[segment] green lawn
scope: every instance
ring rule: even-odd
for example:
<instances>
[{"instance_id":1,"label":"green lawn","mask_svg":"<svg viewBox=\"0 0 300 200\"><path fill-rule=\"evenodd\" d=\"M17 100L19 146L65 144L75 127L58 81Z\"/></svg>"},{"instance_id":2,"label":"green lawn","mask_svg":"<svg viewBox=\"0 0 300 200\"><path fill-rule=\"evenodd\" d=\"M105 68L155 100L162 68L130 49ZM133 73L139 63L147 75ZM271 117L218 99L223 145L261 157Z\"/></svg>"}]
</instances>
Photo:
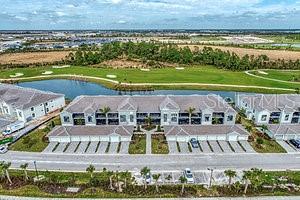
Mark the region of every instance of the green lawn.
<instances>
[{"instance_id":1,"label":"green lawn","mask_svg":"<svg viewBox=\"0 0 300 200\"><path fill-rule=\"evenodd\" d=\"M106 78L106 75L115 75L117 76L116 80L120 82L145 83L195 83L218 84L241 85L246 85L270 87L289 88L294 89L296 85L288 83L283 83L255 78L245 74L244 72L234 72L220 69L210 66L193 66L187 67L183 70L177 70L173 68L152 69L148 72L142 71L139 69L116 69L108 68L74 67L59 69L54 69L50 67L28 68L20 68L0 71L0 78L11 78L8 76L17 73L23 73L25 77L40 76L45 71L53 71L53 75L64 74L72 74ZM250 89L235 88L234 90L238 91L251 90ZM213 86L207 86L210 90ZM258 89L255 92L263 91Z\"/></svg>"},{"instance_id":2,"label":"green lawn","mask_svg":"<svg viewBox=\"0 0 300 200\"><path fill-rule=\"evenodd\" d=\"M45 128L41 129L37 129L33 131L26 136L23 137L9 147L11 150L18 151L37 152L41 152L47 147L48 143L45 137L50 131L53 124L54 122L54 125L60 125L60 119L61 118L57 117L47 123Z\"/></svg>"},{"instance_id":3,"label":"green lawn","mask_svg":"<svg viewBox=\"0 0 300 200\"><path fill-rule=\"evenodd\" d=\"M156 134L158 135L152 135L152 144L151 142L152 148L152 153L155 154L167 154L169 153L169 149L168 144L166 140L166 137L165 136L161 134Z\"/></svg>"},{"instance_id":4,"label":"green lawn","mask_svg":"<svg viewBox=\"0 0 300 200\"><path fill-rule=\"evenodd\" d=\"M146 152L146 135L142 134L134 134L132 138L132 141L130 142L129 149L129 154L145 154Z\"/></svg>"},{"instance_id":5,"label":"green lawn","mask_svg":"<svg viewBox=\"0 0 300 200\"><path fill-rule=\"evenodd\" d=\"M289 81L298 81L300 87L300 70L296 71L288 70L267 70L263 71L269 74L262 74L255 71L250 73L263 77L276 79L280 80Z\"/></svg>"}]
</instances>

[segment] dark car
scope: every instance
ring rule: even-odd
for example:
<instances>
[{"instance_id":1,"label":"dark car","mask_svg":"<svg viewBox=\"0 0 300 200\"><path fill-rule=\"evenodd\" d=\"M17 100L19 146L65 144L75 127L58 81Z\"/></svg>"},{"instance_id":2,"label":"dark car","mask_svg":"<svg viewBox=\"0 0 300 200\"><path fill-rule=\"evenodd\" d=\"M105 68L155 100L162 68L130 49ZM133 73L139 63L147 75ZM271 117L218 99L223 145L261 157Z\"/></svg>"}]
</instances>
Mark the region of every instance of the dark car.
<instances>
[{"instance_id":1,"label":"dark car","mask_svg":"<svg viewBox=\"0 0 300 200\"><path fill-rule=\"evenodd\" d=\"M292 145L299 149L300 149L300 140L297 140L293 139L289 141Z\"/></svg>"},{"instance_id":2,"label":"dark car","mask_svg":"<svg viewBox=\"0 0 300 200\"><path fill-rule=\"evenodd\" d=\"M193 137L190 141L192 147L195 148L199 148L199 146L198 141L194 138Z\"/></svg>"}]
</instances>

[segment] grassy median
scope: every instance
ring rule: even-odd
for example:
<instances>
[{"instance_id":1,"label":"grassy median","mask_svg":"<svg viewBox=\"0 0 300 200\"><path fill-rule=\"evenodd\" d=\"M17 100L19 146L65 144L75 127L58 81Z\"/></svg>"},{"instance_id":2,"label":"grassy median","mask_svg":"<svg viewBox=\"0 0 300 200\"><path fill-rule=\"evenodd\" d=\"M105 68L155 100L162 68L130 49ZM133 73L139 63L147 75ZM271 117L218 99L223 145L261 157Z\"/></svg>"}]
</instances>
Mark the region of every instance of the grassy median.
<instances>
[{"instance_id":1,"label":"grassy median","mask_svg":"<svg viewBox=\"0 0 300 200\"><path fill-rule=\"evenodd\" d=\"M134 134L132 137L132 141L130 142L129 149L129 154L146 154L146 135L144 134Z\"/></svg>"}]
</instances>

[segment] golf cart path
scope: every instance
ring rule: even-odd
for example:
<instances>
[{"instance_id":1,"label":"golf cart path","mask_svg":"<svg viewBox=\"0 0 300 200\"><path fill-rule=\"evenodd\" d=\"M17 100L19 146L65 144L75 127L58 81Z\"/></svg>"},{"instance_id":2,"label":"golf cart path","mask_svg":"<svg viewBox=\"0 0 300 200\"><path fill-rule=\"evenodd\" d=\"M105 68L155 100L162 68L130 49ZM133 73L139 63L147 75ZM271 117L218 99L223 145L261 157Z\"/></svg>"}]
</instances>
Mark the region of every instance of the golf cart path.
<instances>
[{"instance_id":1,"label":"golf cart path","mask_svg":"<svg viewBox=\"0 0 300 200\"><path fill-rule=\"evenodd\" d=\"M253 72L258 71L256 70L249 70L244 72L246 73L246 74L253 77L267 80L279 82L283 83L296 84L300 84L300 82L286 81L277 79L264 77L250 73ZM269 70L267 69L262 69L262 71L265 70ZM299 70L294 70L297 71Z\"/></svg>"}]
</instances>

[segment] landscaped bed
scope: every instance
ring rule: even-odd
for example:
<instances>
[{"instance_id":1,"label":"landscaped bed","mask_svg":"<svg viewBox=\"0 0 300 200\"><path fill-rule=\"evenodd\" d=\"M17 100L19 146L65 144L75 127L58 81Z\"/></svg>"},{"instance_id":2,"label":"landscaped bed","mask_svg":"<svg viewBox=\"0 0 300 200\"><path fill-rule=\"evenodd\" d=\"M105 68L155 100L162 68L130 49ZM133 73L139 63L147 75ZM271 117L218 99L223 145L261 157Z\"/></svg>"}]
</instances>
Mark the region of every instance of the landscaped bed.
<instances>
[{"instance_id":1,"label":"landscaped bed","mask_svg":"<svg viewBox=\"0 0 300 200\"><path fill-rule=\"evenodd\" d=\"M9 147L11 150L18 151L38 152L41 152L47 147L48 143L46 138L45 137L50 131L54 126L62 124L59 117L57 117L51 120L52 121L47 122L45 127L41 129L37 128L39 129L34 130L27 135L23 137Z\"/></svg>"},{"instance_id":2,"label":"landscaped bed","mask_svg":"<svg viewBox=\"0 0 300 200\"><path fill-rule=\"evenodd\" d=\"M132 141L130 142L129 149L129 154L145 154L146 152L146 135L144 134L134 134L132 137Z\"/></svg>"},{"instance_id":3,"label":"landscaped bed","mask_svg":"<svg viewBox=\"0 0 300 200\"><path fill-rule=\"evenodd\" d=\"M151 146L152 144L152 154L168 154L169 152L169 150L168 143L167 143L165 135L161 134L153 134L151 137L152 141Z\"/></svg>"}]
</instances>

